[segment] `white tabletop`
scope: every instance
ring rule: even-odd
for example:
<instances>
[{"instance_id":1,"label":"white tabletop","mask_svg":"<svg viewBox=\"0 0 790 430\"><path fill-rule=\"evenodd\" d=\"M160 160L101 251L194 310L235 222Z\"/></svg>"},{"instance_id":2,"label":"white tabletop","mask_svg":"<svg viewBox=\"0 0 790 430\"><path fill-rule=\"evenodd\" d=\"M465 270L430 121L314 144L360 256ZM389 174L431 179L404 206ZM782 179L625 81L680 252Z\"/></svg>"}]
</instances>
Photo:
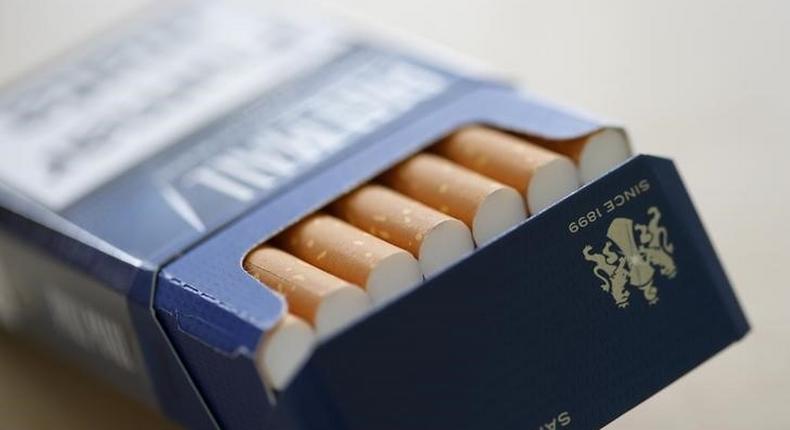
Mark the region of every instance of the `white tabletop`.
<instances>
[{"instance_id":1,"label":"white tabletop","mask_svg":"<svg viewBox=\"0 0 790 430\"><path fill-rule=\"evenodd\" d=\"M371 2L363 0L333 0L357 14L443 44L484 61L538 93L562 103L619 120L626 124L637 152L667 156L675 159L754 328L745 340L729 348L607 427L611 429L790 429L790 310L790 283L783 272L790 261L790 235L786 229L790 214L790 83L790 2L783 0L672 0L660 2L559 0L537 2L474 0ZM168 424L104 386L21 342L0 336L0 428L49 428L56 422L60 428L106 428L124 423L131 428L166 428ZM142 0L105 1L101 0L6 0L0 3L0 83L11 79L138 7Z\"/></svg>"}]
</instances>

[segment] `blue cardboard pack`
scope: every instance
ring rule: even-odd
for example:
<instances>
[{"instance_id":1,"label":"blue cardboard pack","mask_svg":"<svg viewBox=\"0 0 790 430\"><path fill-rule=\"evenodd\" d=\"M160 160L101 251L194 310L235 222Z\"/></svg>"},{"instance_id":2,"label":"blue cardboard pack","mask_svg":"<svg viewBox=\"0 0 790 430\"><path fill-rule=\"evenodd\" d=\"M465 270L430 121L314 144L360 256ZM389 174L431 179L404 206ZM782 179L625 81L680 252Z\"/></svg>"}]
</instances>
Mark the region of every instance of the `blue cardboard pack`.
<instances>
[{"instance_id":1,"label":"blue cardboard pack","mask_svg":"<svg viewBox=\"0 0 790 430\"><path fill-rule=\"evenodd\" d=\"M255 19L210 2L197 2L153 13L61 63L5 91L0 99L0 275L0 320L9 329L48 344L189 428L268 429L519 429L600 428L748 333L748 324L675 167L670 160L643 155L633 157L434 276L410 292L321 343L286 390L275 392L261 380L255 358L261 341L288 310L285 301L244 271L241 259L251 249L302 218L464 125L479 123L542 140L569 141L607 126L519 93L508 85L463 75L311 25L274 17Z\"/></svg>"}]
</instances>

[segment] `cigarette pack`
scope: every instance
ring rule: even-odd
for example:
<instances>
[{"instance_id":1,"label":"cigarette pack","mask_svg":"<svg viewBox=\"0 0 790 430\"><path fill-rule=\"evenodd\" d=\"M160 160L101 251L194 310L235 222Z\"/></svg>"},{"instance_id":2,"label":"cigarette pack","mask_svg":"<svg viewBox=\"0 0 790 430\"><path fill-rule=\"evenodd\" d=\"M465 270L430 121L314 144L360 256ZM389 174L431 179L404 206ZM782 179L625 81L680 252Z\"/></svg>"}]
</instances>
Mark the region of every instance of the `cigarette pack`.
<instances>
[{"instance_id":1,"label":"cigarette pack","mask_svg":"<svg viewBox=\"0 0 790 430\"><path fill-rule=\"evenodd\" d=\"M523 429L600 428L748 333L748 324L677 170L669 159L631 154L623 129L521 93L506 83L460 71L455 67L344 32L323 22L280 14L256 17L207 1L157 9L0 93L0 320L7 329L43 342L191 429ZM464 165L463 134L455 148L447 137L469 126L483 126L499 135L532 141L576 161L582 185L550 203L529 196L529 217L496 231L470 222L477 248L466 235L467 252L440 268L421 258L429 273L417 286L376 304L312 344L286 381L266 377L266 342L290 311L299 310L262 277L252 277L245 260L251 251L420 152L426 161L444 154ZM327 288L350 288L345 281L326 278ZM402 192L422 199L421 182ZM339 203L342 215L355 208L347 199Z\"/></svg>"}]
</instances>

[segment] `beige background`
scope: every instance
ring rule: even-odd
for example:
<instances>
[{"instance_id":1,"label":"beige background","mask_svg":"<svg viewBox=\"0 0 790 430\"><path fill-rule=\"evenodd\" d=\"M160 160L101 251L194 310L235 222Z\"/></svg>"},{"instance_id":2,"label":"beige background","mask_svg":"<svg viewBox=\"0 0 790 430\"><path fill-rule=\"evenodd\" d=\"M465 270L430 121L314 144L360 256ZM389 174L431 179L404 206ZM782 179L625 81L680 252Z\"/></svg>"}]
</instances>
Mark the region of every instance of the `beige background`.
<instances>
[{"instance_id":1,"label":"beige background","mask_svg":"<svg viewBox=\"0 0 790 430\"><path fill-rule=\"evenodd\" d=\"M607 429L790 429L790 248L788 226L790 212L790 83L790 2L783 0L732 0L643 2L630 0L548 0L543 2L464 0L374 2L362 0L334 0L355 13L444 44L490 64L547 97L625 122L638 151L675 158L750 318L754 330L743 343L735 345L610 425ZM162 420L108 388L26 344L0 334L0 429L76 428L168 428ZM0 0L0 83L9 79L137 7L141 1L65 0L60 1Z\"/></svg>"}]
</instances>

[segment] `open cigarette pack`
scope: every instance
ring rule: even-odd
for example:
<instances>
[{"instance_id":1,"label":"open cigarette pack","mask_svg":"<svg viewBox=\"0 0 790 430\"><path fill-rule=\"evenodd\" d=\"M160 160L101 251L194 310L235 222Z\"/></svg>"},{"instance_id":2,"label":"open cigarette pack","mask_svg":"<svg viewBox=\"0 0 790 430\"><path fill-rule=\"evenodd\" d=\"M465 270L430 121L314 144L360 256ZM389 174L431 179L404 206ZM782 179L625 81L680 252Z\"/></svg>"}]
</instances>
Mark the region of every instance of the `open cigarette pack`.
<instances>
[{"instance_id":1,"label":"open cigarette pack","mask_svg":"<svg viewBox=\"0 0 790 430\"><path fill-rule=\"evenodd\" d=\"M672 161L633 152L623 129L548 104L497 80L483 78L340 31L322 22L283 15L256 16L208 1L159 8L3 91L0 100L0 321L8 329L41 341L191 429L525 429L600 428L748 333L748 324Z\"/></svg>"}]
</instances>

